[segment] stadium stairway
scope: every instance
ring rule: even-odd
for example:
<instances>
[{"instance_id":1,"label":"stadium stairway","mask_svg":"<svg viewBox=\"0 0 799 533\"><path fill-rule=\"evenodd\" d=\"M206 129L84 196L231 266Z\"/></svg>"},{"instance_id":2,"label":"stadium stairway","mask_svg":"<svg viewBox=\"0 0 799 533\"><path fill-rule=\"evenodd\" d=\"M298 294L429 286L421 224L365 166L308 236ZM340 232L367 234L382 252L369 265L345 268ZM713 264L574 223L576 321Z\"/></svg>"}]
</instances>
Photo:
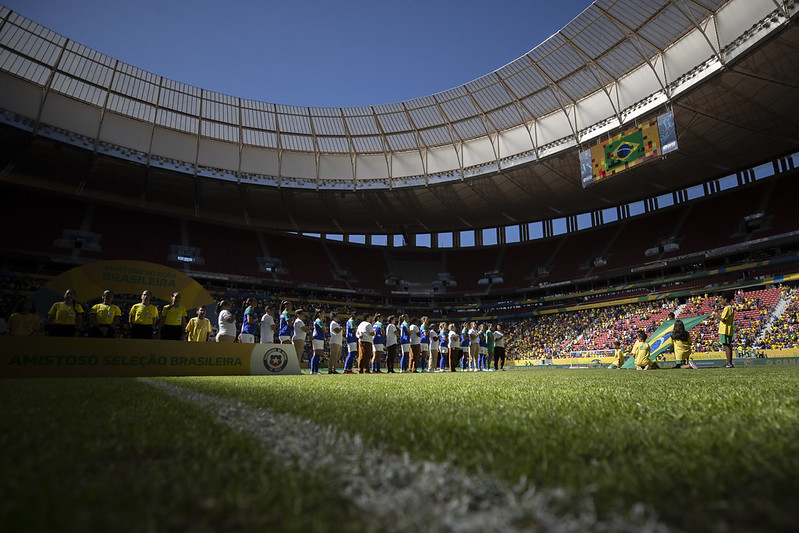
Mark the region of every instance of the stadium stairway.
<instances>
[{"instance_id":1,"label":"stadium stairway","mask_svg":"<svg viewBox=\"0 0 799 533\"><path fill-rule=\"evenodd\" d=\"M773 312L769 315L769 319L762 329L756 340L758 343L763 342L772 328L773 322L784 314L790 302L792 294L781 295L779 300L776 304Z\"/></svg>"}]
</instances>

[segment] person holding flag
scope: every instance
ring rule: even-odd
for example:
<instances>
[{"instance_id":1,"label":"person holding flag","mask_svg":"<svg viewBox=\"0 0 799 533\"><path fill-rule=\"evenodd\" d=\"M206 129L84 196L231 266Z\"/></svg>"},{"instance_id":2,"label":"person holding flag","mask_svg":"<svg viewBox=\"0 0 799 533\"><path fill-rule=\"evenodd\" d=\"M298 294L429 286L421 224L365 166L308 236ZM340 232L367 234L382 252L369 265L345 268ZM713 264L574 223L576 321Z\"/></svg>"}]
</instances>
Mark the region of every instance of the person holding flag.
<instances>
[{"instance_id":1,"label":"person holding flag","mask_svg":"<svg viewBox=\"0 0 799 533\"><path fill-rule=\"evenodd\" d=\"M682 320L676 320L672 332L671 337L674 348L675 358L675 369L682 369L689 368L696 369L697 367L690 358L692 351L691 345L692 340Z\"/></svg>"}]
</instances>

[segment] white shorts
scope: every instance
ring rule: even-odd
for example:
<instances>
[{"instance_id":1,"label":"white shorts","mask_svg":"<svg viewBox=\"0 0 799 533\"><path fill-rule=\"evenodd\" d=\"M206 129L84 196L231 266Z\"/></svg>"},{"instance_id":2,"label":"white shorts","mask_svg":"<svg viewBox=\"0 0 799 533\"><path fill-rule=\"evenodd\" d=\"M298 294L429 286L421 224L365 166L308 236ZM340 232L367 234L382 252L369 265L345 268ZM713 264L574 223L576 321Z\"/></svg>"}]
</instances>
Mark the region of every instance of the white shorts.
<instances>
[{"instance_id":1,"label":"white shorts","mask_svg":"<svg viewBox=\"0 0 799 533\"><path fill-rule=\"evenodd\" d=\"M254 343L255 339L254 335L241 333L240 336L240 342L243 343Z\"/></svg>"},{"instance_id":2,"label":"white shorts","mask_svg":"<svg viewBox=\"0 0 799 533\"><path fill-rule=\"evenodd\" d=\"M487 347L480 347L479 352L479 354L483 355L487 355L488 352Z\"/></svg>"},{"instance_id":3,"label":"white shorts","mask_svg":"<svg viewBox=\"0 0 799 533\"><path fill-rule=\"evenodd\" d=\"M421 351L422 353L427 352L429 352L429 344L421 344Z\"/></svg>"},{"instance_id":4,"label":"white shorts","mask_svg":"<svg viewBox=\"0 0 799 533\"><path fill-rule=\"evenodd\" d=\"M356 342L347 342L348 352L358 352L358 343Z\"/></svg>"},{"instance_id":5,"label":"white shorts","mask_svg":"<svg viewBox=\"0 0 799 533\"><path fill-rule=\"evenodd\" d=\"M374 351L384 352L385 350L385 345L383 344L374 344L373 349L374 347Z\"/></svg>"},{"instance_id":6,"label":"white shorts","mask_svg":"<svg viewBox=\"0 0 799 533\"><path fill-rule=\"evenodd\" d=\"M439 348L439 353L448 353L449 349L447 346L444 346Z\"/></svg>"},{"instance_id":7,"label":"white shorts","mask_svg":"<svg viewBox=\"0 0 799 533\"><path fill-rule=\"evenodd\" d=\"M410 344L401 344L402 353L405 354L410 353Z\"/></svg>"},{"instance_id":8,"label":"white shorts","mask_svg":"<svg viewBox=\"0 0 799 533\"><path fill-rule=\"evenodd\" d=\"M282 343L286 341L290 341L291 340L291 336L286 336L282 335L278 337L280 343Z\"/></svg>"},{"instance_id":9,"label":"white shorts","mask_svg":"<svg viewBox=\"0 0 799 533\"><path fill-rule=\"evenodd\" d=\"M312 347L314 351L320 351L324 350L324 340L314 339L312 339Z\"/></svg>"}]
</instances>

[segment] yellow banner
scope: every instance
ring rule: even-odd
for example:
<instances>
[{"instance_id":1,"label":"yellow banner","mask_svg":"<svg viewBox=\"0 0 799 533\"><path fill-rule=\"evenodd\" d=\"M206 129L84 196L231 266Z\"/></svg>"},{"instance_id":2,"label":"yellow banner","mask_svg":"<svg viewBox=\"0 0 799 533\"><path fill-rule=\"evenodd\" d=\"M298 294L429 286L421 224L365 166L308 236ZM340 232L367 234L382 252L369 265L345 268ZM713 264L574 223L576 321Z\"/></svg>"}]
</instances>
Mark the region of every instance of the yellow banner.
<instances>
[{"instance_id":1,"label":"yellow banner","mask_svg":"<svg viewBox=\"0 0 799 533\"><path fill-rule=\"evenodd\" d=\"M148 340L0 336L0 378L64 377L131 377L186 376L266 375L300 375L299 365L293 345L225 343Z\"/></svg>"},{"instance_id":2,"label":"yellow banner","mask_svg":"<svg viewBox=\"0 0 799 533\"><path fill-rule=\"evenodd\" d=\"M51 292L60 300L66 290L72 287L76 292L76 301L84 302L100 297L106 288L117 294L129 294L138 295L145 290L150 290L155 299L169 301L173 292L180 292L182 297L181 304L189 310L202 305L214 304L214 298L197 282L185 274L169 267L148 262L115 260L116 261L101 261L73 268L49 281L41 290Z\"/></svg>"}]
</instances>

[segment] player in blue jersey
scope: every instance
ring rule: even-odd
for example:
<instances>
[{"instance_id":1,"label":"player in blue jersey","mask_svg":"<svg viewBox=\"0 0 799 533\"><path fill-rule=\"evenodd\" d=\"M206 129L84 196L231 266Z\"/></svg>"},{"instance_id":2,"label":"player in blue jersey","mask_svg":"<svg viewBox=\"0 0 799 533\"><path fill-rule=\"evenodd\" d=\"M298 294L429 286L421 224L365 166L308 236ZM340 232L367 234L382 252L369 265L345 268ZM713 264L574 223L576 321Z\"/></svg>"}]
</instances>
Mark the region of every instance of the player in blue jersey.
<instances>
[{"instance_id":1,"label":"player in blue jersey","mask_svg":"<svg viewBox=\"0 0 799 533\"><path fill-rule=\"evenodd\" d=\"M442 373L448 366L449 352L449 345L448 338L449 330L446 322L441 322L439 325L439 352L440 358L439 369Z\"/></svg>"},{"instance_id":2,"label":"player in blue jersey","mask_svg":"<svg viewBox=\"0 0 799 533\"><path fill-rule=\"evenodd\" d=\"M374 315L373 322L372 321L374 334L373 341L373 356L371 364L371 371L374 373L382 373L381 368L382 359L385 348L385 338L382 320L382 315L378 313Z\"/></svg>"},{"instance_id":3,"label":"player in blue jersey","mask_svg":"<svg viewBox=\"0 0 799 533\"><path fill-rule=\"evenodd\" d=\"M410 354L411 349L410 346L411 337L410 332L410 325L407 314L403 314L401 317L400 332L400 345L402 353L400 360L400 372L405 372L409 370Z\"/></svg>"},{"instance_id":4,"label":"player in blue jersey","mask_svg":"<svg viewBox=\"0 0 799 533\"><path fill-rule=\"evenodd\" d=\"M293 308L291 302L287 301L283 301L281 304L281 311L279 319L279 325L278 336L280 344L292 344L292 338L294 331L293 327L294 319L292 316L292 312Z\"/></svg>"},{"instance_id":5,"label":"player in blue jersey","mask_svg":"<svg viewBox=\"0 0 799 533\"><path fill-rule=\"evenodd\" d=\"M461 343L462 357L461 362L462 370L465 371L469 368L469 355L470 351L471 337L469 333L469 327L468 323L464 323L463 327L461 331Z\"/></svg>"},{"instance_id":6,"label":"player in blue jersey","mask_svg":"<svg viewBox=\"0 0 799 533\"><path fill-rule=\"evenodd\" d=\"M316 310L313 323L312 345L313 351L313 355L311 359L310 366L311 374L321 374L320 370L320 364L324 354L325 327L324 320L324 312L320 310Z\"/></svg>"},{"instance_id":7,"label":"player in blue jersey","mask_svg":"<svg viewBox=\"0 0 799 533\"><path fill-rule=\"evenodd\" d=\"M487 364L486 360L488 351L487 350L488 345L487 342L486 328L485 324L480 324L478 331L479 352L478 353L478 364L477 371L483 371L487 369Z\"/></svg>"},{"instance_id":8,"label":"player in blue jersey","mask_svg":"<svg viewBox=\"0 0 799 533\"><path fill-rule=\"evenodd\" d=\"M345 360L344 374L353 374L353 366L358 356L358 340L356 335L358 324L355 320L355 313L354 309L349 312L350 317L346 323L345 328L345 332L348 354Z\"/></svg>"},{"instance_id":9,"label":"player in blue jersey","mask_svg":"<svg viewBox=\"0 0 799 533\"><path fill-rule=\"evenodd\" d=\"M419 371L424 372L427 370L427 366L429 354L429 338L428 317L424 316L421 318L420 333L420 341L421 345L420 350Z\"/></svg>"},{"instance_id":10,"label":"player in blue jersey","mask_svg":"<svg viewBox=\"0 0 799 533\"><path fill-rule=\"evenodd\" d=\"M440 347L439 331L436 325L432 324L429 330L429 350L428 371L429 373L438 372L439 345Z\"/></svg>"},{"instance_id":11,"label":"player in blue jersey","mask_svg":"<svg viewBox=\"0 0 799 533\"><path fill-rule=\"evenodd\" d=\"M396 325L396 318L392 315L387 318L387 324L385 329L386 361L387 373L394 373L394 362L398 354L399 347L398 340L398 333Z\"/></svg>"},{"instance_id":12,"label":"player in blue jersey","mask_svg":"<svg viewBox=\"0 0 799 533\"><path fill-rule=\"evenodd\" d=\"M256 311L257 299L251 297L246 299L245 303L246 307L244 311L244 317L242 323L241 331L239 335L239 341L242 343L255 343L255 335L260 323L258 315Z\"/></svg>"}]
</instances>

